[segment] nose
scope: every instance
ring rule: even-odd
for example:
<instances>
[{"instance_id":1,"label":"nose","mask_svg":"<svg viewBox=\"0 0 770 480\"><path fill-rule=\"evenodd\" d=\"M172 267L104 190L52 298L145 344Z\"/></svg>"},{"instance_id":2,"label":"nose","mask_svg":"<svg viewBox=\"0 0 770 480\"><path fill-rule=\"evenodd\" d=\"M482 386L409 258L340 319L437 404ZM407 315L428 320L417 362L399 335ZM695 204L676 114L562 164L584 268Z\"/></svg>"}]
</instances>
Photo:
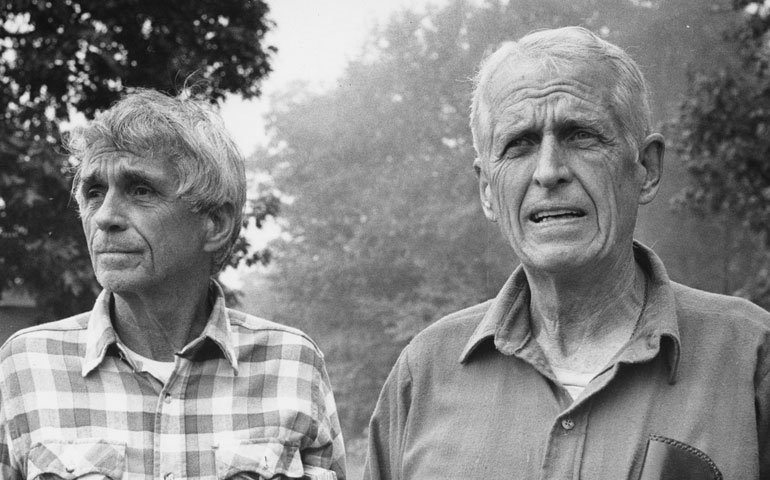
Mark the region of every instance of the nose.
<instances>
[{"instance_id":1,"label":"nose","mask_svg":"<svg viewBox=\"0 0 770 480\"><path fill-rule=\"evenodd\" d=\"M557 140L547 135L542 141L537 152L535 169L533 175L533 179L534 183L544 188L549 189L556 187L561 184L570 182L572 178L572 173L565 161L564 154L561 150Z\"/></svg>"},{"instance_id":2,"label":"nose","mask_svg":"<svg viewBox=\"0 0 770 480\"><path fill-rule=\"evenodd\" d=\"M93 218L99 230L116 232L126 229L127 223L124 210L126 205L123 199L113 189L109 189L106 193L101 203L95 213Z\"/></svg>"}]
</instances>

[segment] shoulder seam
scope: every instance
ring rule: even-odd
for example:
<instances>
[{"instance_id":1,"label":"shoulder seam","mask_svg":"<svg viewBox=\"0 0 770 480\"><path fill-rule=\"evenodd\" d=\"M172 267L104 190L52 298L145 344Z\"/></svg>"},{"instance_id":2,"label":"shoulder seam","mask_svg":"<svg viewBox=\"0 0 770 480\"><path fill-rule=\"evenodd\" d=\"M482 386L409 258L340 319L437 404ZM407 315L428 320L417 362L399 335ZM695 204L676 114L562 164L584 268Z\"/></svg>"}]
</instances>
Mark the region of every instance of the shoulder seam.
<instances>
[{"instance_id":1,"label":"shoulder seam","mask_svg":"<svg viewBox=\"0 0 770 480\"><path fill-rule=\"evenodd\" d=\"M6 345L14 339L38 332L57 332L80 331L88 329L88 322L82 325L76 325L76 323L82 319L87 320L91 312L85 312L80 314L58 320L56 320L35 325L18 330L8 337L2 346ZM69 321L71 328L62 328L60 327L63 323Z\"/></svg>"},{"instance_id":2,"label":"shoulder seam","mask_svg":"<svg viewBox=\"0 0 770 480\"><path fill-rule=\"evenodd\" d=\"M242 328L253 333L274 331L289 334L303 339L310 343L318 353L322 355L322 351L314 340L307 334L303 331L297 328L285 325L259 317L228 308L228 315L231 324ZM267 323L261 326L252 326L247 324L244 320L249 317L262 321ZM241 318L235 318L234 313Z\"/></svg>"}]
</instances>

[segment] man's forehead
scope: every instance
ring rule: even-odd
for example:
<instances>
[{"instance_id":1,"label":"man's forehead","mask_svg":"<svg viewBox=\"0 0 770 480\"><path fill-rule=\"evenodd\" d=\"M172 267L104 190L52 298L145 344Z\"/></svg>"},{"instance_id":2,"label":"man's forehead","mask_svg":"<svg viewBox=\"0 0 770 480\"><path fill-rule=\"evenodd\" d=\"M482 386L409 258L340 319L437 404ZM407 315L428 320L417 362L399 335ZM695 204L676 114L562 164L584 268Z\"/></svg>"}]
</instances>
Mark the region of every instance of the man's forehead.
<instances>
[{"instance_id":1,"label":"man's forehead","mask_svg":"<svg viewBox=\"0 0 770 480\"><path fill-rule=\"evenodd\" d=\"M489 77L484 89L485 101L493 112L498 107L504 109L522 100L543 98L552 95L570 95L588 102L598 104L606 104L612 88L607 70L599 65L577 62L562 61L558 63L545 59L533 59L519 55L511 55L500 62Z\"/></svg>"},{"instance_id":2,"label":"man's forehead","mask_svg":"<svg viewBox=\"0 0 770 480\"><path fill-rule=\"evenodd\" d=\"M104 145L94 148L88 158L84 160L81 166L81 177L99 177L129 173L141 173L143 176L176 179L175 171L169 161L162 157L154 156L138 155L131 152L119 149L113 146Z\"/></svg>"}]
</instances>

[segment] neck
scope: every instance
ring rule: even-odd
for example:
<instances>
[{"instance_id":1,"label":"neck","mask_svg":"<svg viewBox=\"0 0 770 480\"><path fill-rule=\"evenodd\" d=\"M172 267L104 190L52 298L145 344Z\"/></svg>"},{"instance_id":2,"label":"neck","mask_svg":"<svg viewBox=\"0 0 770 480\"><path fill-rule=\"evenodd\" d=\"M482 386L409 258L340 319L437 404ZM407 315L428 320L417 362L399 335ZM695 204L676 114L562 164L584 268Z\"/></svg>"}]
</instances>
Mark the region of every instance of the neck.
<instances>
[{"instance_id":1,"label":"neck","mask_svg":"<svg viewBox=\"0 0 770 480\"><path fill-rule=\"evenodd\" d=\"M114 302L111 317L118 336L127 347L143 356L160 361L173 361L174 355L193 339L200 335L210 315L210 307L208 301L208 291L209 279L205 278L205 282L201 281L183 288L170 288L142 293L113 293Z\"/></svg>"},{"instance_id":2,"label":"neck","mask_svg":"<svg viewBox=\"0 0 770 480\"><path fill-rule=\"evenodd\" d=\"M594 372L605 366L612 356L628 341L635 329L645 302L645 274L634 261L633 252L629 249L628 255L618 259L608 268L591 268L589 272L577 275L573 272L569 275L527 274L531 292L530 310L533 334L543 350L551 365L582 372Z\"/></svg>"}]
</instances>

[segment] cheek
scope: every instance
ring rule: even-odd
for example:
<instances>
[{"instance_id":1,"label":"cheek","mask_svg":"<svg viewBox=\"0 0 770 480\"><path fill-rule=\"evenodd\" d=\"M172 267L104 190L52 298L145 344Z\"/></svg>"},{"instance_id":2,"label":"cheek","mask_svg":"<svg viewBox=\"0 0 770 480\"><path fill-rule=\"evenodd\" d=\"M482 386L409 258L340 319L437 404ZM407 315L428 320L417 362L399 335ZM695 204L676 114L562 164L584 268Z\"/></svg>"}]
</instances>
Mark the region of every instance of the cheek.
<instances>
[{"instance_id":1,"label":"cheek","mask_svg":"<svg viewBox=\"0 0 770 480\"><path fill-rule=\"evenodd\" d=\"M607 188L613 194L616 201L631 200L635 202L634 191L637 183L636 178L636 172L634 163L629 165L618 165L617 168L607 168L606 176L611 180L611 188Z\"/></svg>"},{"instance_id":2,"label":"cheek","mask_svg":"<svg viewBox=\"0 0 770 480\"><path fill-rule=\"evenodd\" d=\"M586 174L588 180L584 182L584 186L592 200L599 216L609 221L617 222L629 214L629 210L635 207L638 199L635 195L634 188L635 183L633 165L619 165L616 158L606 158Z\"/></svg>"},{"instance_id":3,"label":"cheek","mask_svg":"<svg viewBox=\"0 0 770 480\"><path fill-rule=\"evenodd\" d=\"M505 227L517 221L519 217L522 203L527 190L527 180L526 172L517 169L510 165L500 167L493 171L490 182L493 194L496 200L499 211L500 220Z\"/></svg>"},{"instance_id":4,"label":"cheek","mask_svg":"<svg viewBox=\"0 0 770 480\"><path fill-rule=\"evenodd\" d=\"M91 216L86 212L81 212L81 225L87 242L90 247L90 243L91 245L92 230L90 226L92 222L90 221Z\"/></svg>"},{"instance_id":5,"label":"cheek","mask_svg":"<svg viewBox=\"0 0 770 480\"><path fill-rule=\"evenodd\" d=\"M205 224L203 217L184 211L180 212L175 212L173 215L165 217L166 221L159 220L154 226L153 235L157 238L161 238L166 237L171 242L176 242L181 243L186 246L197 246L202 240L206 233Z\"/></svg>"}]
</instances>

